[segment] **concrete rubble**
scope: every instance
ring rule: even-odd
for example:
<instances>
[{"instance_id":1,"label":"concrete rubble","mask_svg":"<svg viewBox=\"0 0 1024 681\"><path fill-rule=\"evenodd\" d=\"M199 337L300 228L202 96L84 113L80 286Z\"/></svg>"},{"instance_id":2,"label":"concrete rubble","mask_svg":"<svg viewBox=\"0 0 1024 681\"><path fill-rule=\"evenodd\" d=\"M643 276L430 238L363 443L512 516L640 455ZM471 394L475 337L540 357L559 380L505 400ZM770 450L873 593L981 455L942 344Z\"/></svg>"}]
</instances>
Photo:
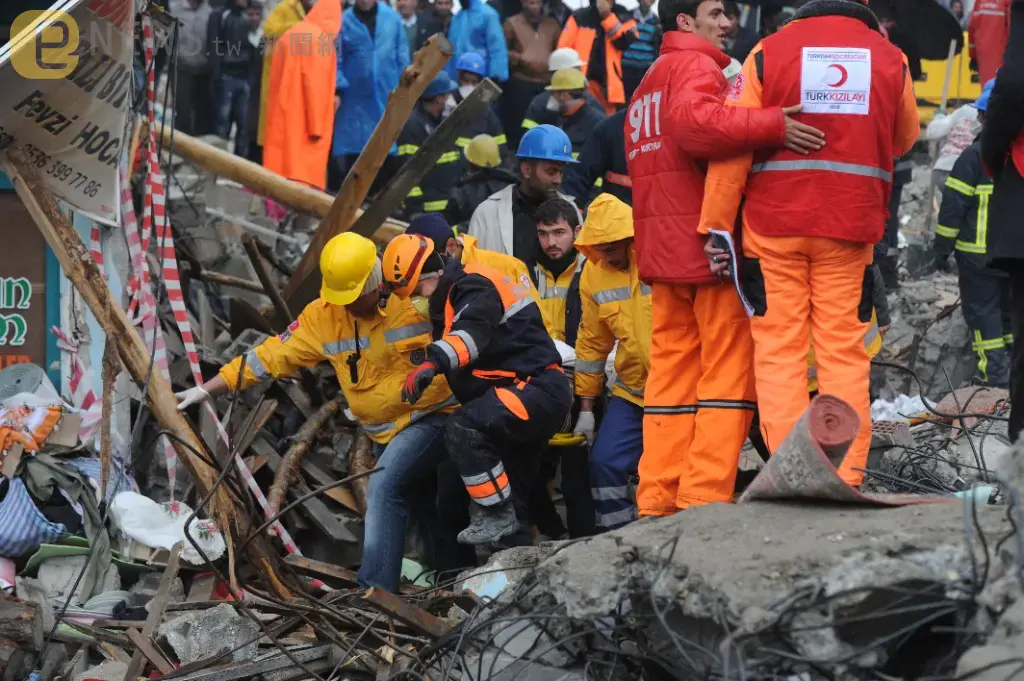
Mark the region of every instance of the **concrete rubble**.
<instances>
[{"instance_id":1,"label":"concrete rubble","mask_svg":"<svg viewBox=\"0 0 1024 681\"><path fill-rule=\"evenodd\" d=\"M255 659L260 628L255 622L237 613L231 605L225 603L212 609L189 613L162 624L157 631L158 635L164 637L183 665L213 658L230 651L230 655L219 661L242 661Z\"/></svg>"}]
</instances>

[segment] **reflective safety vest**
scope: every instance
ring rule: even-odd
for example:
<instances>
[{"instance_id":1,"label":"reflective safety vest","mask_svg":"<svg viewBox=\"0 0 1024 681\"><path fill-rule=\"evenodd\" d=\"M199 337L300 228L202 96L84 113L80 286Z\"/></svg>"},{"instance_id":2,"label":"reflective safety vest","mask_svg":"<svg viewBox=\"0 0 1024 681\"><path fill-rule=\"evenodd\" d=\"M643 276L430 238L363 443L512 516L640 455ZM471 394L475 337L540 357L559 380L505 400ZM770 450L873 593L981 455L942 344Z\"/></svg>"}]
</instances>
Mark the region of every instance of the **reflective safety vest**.
<instances>
[{"instance_id":1,"label":"reflective safety vest","mask_svg":"<svg viewBox=\"0 0 1024 681\"><path fill-rule=\"evenodd\" d=\"M877 321L876 313L873 309L869 327L864 337L864 345L869 358L875 358L880 352L882 348L883 342L882 336ZM817 368L815 352L812 339L807 357L808 367L808 392L815 392L819 389Z\"/></svg>"},{"instance_id":2,"label":"reflective safety vest","mask_svg":"<svg viewBox=\"0 0 1024 681\"><path fill-rule=\"evenodd\" d=\"M858 18L829 15L804 18L764 39L761 65L763 89L762 104L764 108L802 103L804 108L796 118L825 132L826 146L806 156L784 149L756 154L746 189L745 215L750 229L767 236L813 236L876 244L882 236L893 172L893 141L906 71L900 50Z\"/></svg>"},{"instance_id":3,"label":"reflective safety vest","mask_svg":"<svg viewBox=\"0 0 1024 681\"><path fill-rule=\"evenodd\" d=\"M407 375L415 368L411 358L414 352L422 353L431 341L431 323L408 301L392 295L383 310L366 319L353 316L343 306L333 305L318 299L309 304L284 333L270 338L246 354L242 389L260 380L292 375L301 367L311 367L326 359L331 363L350 409L373 441L385 445L407 426L426 415L439 411L446 413L453 411L458 406L445 379L436 379L414 406L401 401L401 387ZM237 386L243 357L238 357L220 369L220 375L232 390Z\"/></svg>"},{"instance_id":4,"label":"reflective safety vest","mask_svg":"<svg viewBox=\"0 0 1024 681\"><path fill-rule=\"evenodd\" d=\"M547 270L539 264L534 266L534 275L541 313L548 333L553 339L564 342L566 337L566 319L567 299L573 278L577 272L581 271L586 260L581 254L577 258L576 266L567 268L556 278Z\"/></svg>"}]
</instances>

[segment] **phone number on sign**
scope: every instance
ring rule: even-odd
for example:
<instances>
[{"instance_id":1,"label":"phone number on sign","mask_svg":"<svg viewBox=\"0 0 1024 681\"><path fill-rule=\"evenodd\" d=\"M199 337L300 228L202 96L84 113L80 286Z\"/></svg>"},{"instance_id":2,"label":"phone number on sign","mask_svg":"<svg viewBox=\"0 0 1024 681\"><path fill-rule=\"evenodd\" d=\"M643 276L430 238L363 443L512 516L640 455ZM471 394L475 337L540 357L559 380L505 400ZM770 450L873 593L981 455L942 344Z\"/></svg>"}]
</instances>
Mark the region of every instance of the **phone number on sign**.
<instances>
[{"instance_id":1,"label":"phone number on sign","mask_svg":"<svg viewBox=\"0 0 1024 681\"><path fill-rule=\"evenodd\" d=\"M46 168L45 174L65 184L70 188L77 190L83 195L91 198L96 196L102 188L102 183L91 179L87 176L75 170L65 163L51 158L48 154L30 144L26 144L23 148L28 160L38 169Z\"/></svg>"}]
</instances>

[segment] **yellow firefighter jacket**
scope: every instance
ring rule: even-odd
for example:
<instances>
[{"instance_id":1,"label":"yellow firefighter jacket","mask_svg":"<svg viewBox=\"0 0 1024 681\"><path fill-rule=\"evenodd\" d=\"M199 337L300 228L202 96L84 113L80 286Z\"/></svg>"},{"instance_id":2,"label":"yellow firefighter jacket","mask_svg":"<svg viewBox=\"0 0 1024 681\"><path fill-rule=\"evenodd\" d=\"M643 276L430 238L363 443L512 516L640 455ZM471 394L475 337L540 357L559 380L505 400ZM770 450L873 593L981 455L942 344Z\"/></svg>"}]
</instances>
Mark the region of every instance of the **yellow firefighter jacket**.
<instances>
[{"instance_id":1,"label":"yellow firefighter jacket","mask_svg":"<svg viewBox=\"0 0 1024 681\"><path fill-rule=\"evenodd\" d=\"M426 347L431 341L431 324L408 301L391 295L383 311L379 310L370 319L356 318L343 307L318 299L309 304L283 334L269 339L246 354L243 388L262 379L288 376L301 367L310 367L326 359L333 366L349 408L374 442L385 444L412 422L434 411L451 412L458 406L444 377L438 376L415 406L404 403L400 396L403 380L415 368L409 357L412 352ZM231 389L235 389L242 360L239 356L222 368L220 374Z\"/></svg>"},{"instance_id":2,"label":"yellow firefighter jacket","mask_svg":"<svg viewBox=\"0 0 1024 681\"><path fill-rule=\"evenodd\" d=\"M591 203L586 221L576 241L576 247L587 259L580 281L582 319L576 344L575 391L581 397L599 397L604 380L605 360L618 340L615 362L617 379L611 393L639 406L643 406L643 395L650 364L650 348L652 329L651 288L639 280L635 253L630 246L630 269L625 271L613 269L602 262L600 254L591 246L632 238L634 234L631 207L609 194L601 194Z\"/></svg>"},{"instance_id":3,"label":"yellow firefighter jacket","mask_svg":"<svg viewBox=\"0 0 1024 681\"><path fill-rule=\"evenodd\" d=\"M569 267L557 277L538 263L534 265L535 280L539 299L539 305L548 334L554 339L564 342L566 337L565 329L567 300L570 287L575 274L583 268L586 258L580 254L574 267Z\"/></svg>"}]
</instances>

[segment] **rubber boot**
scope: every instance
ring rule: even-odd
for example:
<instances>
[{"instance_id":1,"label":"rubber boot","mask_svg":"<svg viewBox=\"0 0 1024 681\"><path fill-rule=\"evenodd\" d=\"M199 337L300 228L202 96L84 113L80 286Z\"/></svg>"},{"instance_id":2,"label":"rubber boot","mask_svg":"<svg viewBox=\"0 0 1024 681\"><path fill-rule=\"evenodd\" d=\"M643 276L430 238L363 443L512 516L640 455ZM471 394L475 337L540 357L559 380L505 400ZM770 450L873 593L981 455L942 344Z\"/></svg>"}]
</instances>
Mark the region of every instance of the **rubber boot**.
<instances>
[{"instance_id":1,"label":"rubber boot","mask_svg":"<svg viewBox=\"0 0 1024 681\"><path fill-rule=\"evenodd\" d=\"M514 509L511 503L507 501L497 506L478 506L469 526L458 534L458 542L462 544L475 545L484 544L496 541L517 531L519 526Z\"/></svg>"}]
</instances>

